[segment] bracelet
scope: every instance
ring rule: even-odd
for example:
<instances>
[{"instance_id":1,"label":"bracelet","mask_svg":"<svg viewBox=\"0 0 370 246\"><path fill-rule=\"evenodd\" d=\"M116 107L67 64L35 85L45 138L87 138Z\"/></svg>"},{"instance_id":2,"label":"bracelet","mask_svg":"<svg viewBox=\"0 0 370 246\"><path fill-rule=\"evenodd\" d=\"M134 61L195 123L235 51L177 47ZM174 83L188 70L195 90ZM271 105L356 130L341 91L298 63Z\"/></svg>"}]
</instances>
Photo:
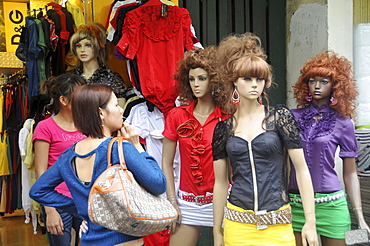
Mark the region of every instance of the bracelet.
<instances>
[{"instance_id":1,"label":"bracelet","mask_svg":"<svg viewBox=\"0 0 370 246\"><path fill-rule=\"evenodd\" d=\"M362 210L362 207L354 207L356 208L351 208L354 210Z\"/></svg>"},{"instance_id":2,"label":"bracelet","mask_svg":"<svg viewBox=\"0 0 370 246\"><path fill-rule=\"evenodd\" d=\"M167 198L171 197L175 197L175 195L173 194L171 195L167 195Z\"/></svg>"},{"instance_id":3,"label":"bracelet","mask_svg":"<svg viewBox=\"0 0 370 246\"><path fill-rule=\"evenodd\" d=\"M214 227L218 226L221 227L221 225L215 224L212 226Z\"/></svg>"}]
</instances>

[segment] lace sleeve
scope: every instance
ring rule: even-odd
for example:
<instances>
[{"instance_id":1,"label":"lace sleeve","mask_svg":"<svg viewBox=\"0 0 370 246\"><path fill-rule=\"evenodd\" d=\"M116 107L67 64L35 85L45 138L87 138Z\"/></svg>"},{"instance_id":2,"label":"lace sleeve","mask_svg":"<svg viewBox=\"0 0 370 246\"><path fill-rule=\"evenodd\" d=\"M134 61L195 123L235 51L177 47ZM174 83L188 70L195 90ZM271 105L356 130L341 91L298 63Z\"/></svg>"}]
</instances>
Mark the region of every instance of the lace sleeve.
<instances>
[{"instance_id":1,"label":"lace sleeve","mask_svg":"<svg viewBox=\"0 0 370 246\"><path fill-rule=\"evenodd\" d=\"M113 77L111 86L113 89L118 99L119 98L125 98L126 96L127 87L123 79L119 73L113 73Z\"/></svg>"},{"instance_id":2,"label":"lace sleeve","mask_svg":"<svg viewBox=\"0 0 370 246\"><path fill-rule=\"evenodd\" d=\"M228 129L227 125L226 121L223 121L218 122L215 128L213 137L212 144L213 155L214 161L221 159L227 158L226 145L227 140L229 136L230 132Z\"/></svg>"},{"instance_id":3,"label":"lace sleeve","mask_svg":"<svg viewBox=\"0 0 370 246\"><path fill-rule=\"evenodd\" d=\"M292 113L286 106L282 105L279 105L275 107L275 114L276 126L278 133L284 144L284 147L288 149L293 149L302 148L299 128L297 123Z\"/></svg>"}]
</instances>

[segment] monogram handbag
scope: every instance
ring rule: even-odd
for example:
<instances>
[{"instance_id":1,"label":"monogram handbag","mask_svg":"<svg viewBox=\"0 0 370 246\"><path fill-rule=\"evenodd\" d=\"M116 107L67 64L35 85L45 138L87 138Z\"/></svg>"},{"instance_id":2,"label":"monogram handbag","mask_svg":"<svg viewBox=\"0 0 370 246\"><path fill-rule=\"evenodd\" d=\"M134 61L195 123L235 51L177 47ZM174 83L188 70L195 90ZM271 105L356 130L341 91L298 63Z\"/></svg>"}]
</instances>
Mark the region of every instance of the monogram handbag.
<instances>
[{"instance_id":1,"label":"monogram handbag","mask_svg":"<svg viewBox=\"0 0 370 246\"><path fill-rule=\"evenodd\" d=\"M164 196L151 194L138 184L132 174L127 168L124 160L123 147L122 141L127 139L121 137L116 137L111 140L108 146L107 159L108 167L97 179L94 183L90 192L88 202L88 209L89 217L93 223L100 225L109 229L133 236L141 237L164 230L176 219L178 215L176 210L173 206ZM119 162L111 166L111 158L112 146L115 141L118 142Z\"/></svg>"}]
</instances>

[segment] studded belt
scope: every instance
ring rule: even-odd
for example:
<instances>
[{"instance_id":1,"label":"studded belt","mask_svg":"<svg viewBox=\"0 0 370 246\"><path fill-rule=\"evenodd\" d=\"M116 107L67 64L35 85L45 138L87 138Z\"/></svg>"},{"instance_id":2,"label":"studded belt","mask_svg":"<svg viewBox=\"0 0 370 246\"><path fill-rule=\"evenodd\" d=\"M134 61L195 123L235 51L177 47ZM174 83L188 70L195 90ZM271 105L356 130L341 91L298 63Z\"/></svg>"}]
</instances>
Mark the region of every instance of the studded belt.
<instances>
[{"instance_id":1,"label":"studded belt","mask_svg":"<svg viewBox=\"0 0 370 246\"><path fill-rule=\"evenodd\" d=\"M334 201L339 199L340 198L345 196L344 190L343 192L335 194L325 196L321 197L314 198L315 203L322 203ZM291 197L290 200L291 202L302 203L302 199L301 198Z\"/></svg>"},{"instance_id":2,"label":"studded belt","mask_svg":"<svg viewBox=\"0 0 370 246\"><path fill-rule=\"evenodd\" d=\"M292 224L292 219L291 208L290 206L284 209L268 212L265 210L255 212L246 212L234 210L227 207L225 210L225 218L233 221L238 222L250 224L256 224L257 229L259 230L268 228L268 225L283 224Z\"/></svg>"}]
</instances>

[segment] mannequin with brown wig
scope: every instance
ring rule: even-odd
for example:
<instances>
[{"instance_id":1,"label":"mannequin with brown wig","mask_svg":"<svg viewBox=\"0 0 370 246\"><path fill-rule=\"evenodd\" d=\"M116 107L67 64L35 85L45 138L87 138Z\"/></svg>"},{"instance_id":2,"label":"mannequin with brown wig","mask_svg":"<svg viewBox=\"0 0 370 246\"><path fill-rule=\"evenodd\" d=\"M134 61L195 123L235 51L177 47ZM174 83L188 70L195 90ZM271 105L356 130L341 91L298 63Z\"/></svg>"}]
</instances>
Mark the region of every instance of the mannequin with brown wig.
<instances>
[{"instance_id":1,"label":"mannequin with brown wig","mask_svg":"<svg viewBox=\"0 0 370 246\"><path fill-rule=\"evenodd\" d=\"M93 83L102 83L111 86L119 101L119 104L124 107L127 87L119 73L114 73L108 68L107 61L106 36L104 28L99 24L88 24L86 25L81 25L78 29L72 36L70 40L70 45L72 53L78 59L77 68L71 71L72 73L80 75L86 80L88 84Z\"/></svg>"},{"instance_id":2,"label":"mannequin with brown wig","mask_svg":"<svg viewBox=\"0 0 370 246\"><path fill-rule=\"evenodd\" d=\"M297 101L298 109L292 110L301 130L300 134L307 164L310 170L315 194L316 226L322 242L323 246L336 246L345 245L344 232L350 229L351 222L344 190L334 169L336 148L340 147L339 156L343 161L343 177L345 188L357 219L359 228L370 230L364 219L362 209L359 183L356 170L355 157L357 157L357 147L352 120L355 112L357 91L353 78L351 62L331 51L326 51L308 60L300 71L300 76L294 87L294 95ZM293 214L293 226L297 240L297 245L300 245L302 218L302 206L299 202L294 175L294 166L291 171L291 177L289 189Z\"/></svg>"},{"instance_id":3,"label":"mannequin with brown wig","mask_svg":"<svg viewBox=\"0 0 370 246\"><path fill-rule=\"evenodd\" d=\"M213 226L212 202L214 181L212 151L212 136L215 125L220 121L229 117L220 110L221 104L218 96L220 92L219 84L213 67L215 51L215 47L188 51L180 61L175 77L178 82L178 91L181 98L190 105L177 107L171 110L167 116L165 123L162 159L162 168L167 180L167 197L176 208L180 215L178 221L172 224L169 230L171 234L170 245L175 246L195 246L198 240L201 228ZM179 182L175 184L174 171L174 160L177 144L179 142L180 161Z\"/></svg>"},{"instance_id":4,"label":"mannequin with brown wig","mask_svg":"<svg viewBox=\"0 0 370 246\"><path fill-rule=\"evenodd\" d=\"M268 104L266 89L272 85L272 67L265 61L266 56L261 47L260 38L250 33L240 35L233 35L223 40L217 49L216 61L220 80L226 88L222 93L229 98L225 103L225 108L229 108L233 116L226 120L220 122L216 125L212 141L213 151L215 179L213 203L214 207L214 225L213 230L215 246L232 245L296 245L291 222L291 215L284 166L284 149L286 149L297 170L297 178L302 199L305 206L306 223L303 230L303 239L306 245L318 246L315 224L315 216L312 185L310 181L310 174L304 159L303 151L301 147L298 128L291 112L284 105L272 106L264 105L264 100ZM232 183L231 191L228 195L228 185L229 169Z\"/></svg>"}]
</instances>

